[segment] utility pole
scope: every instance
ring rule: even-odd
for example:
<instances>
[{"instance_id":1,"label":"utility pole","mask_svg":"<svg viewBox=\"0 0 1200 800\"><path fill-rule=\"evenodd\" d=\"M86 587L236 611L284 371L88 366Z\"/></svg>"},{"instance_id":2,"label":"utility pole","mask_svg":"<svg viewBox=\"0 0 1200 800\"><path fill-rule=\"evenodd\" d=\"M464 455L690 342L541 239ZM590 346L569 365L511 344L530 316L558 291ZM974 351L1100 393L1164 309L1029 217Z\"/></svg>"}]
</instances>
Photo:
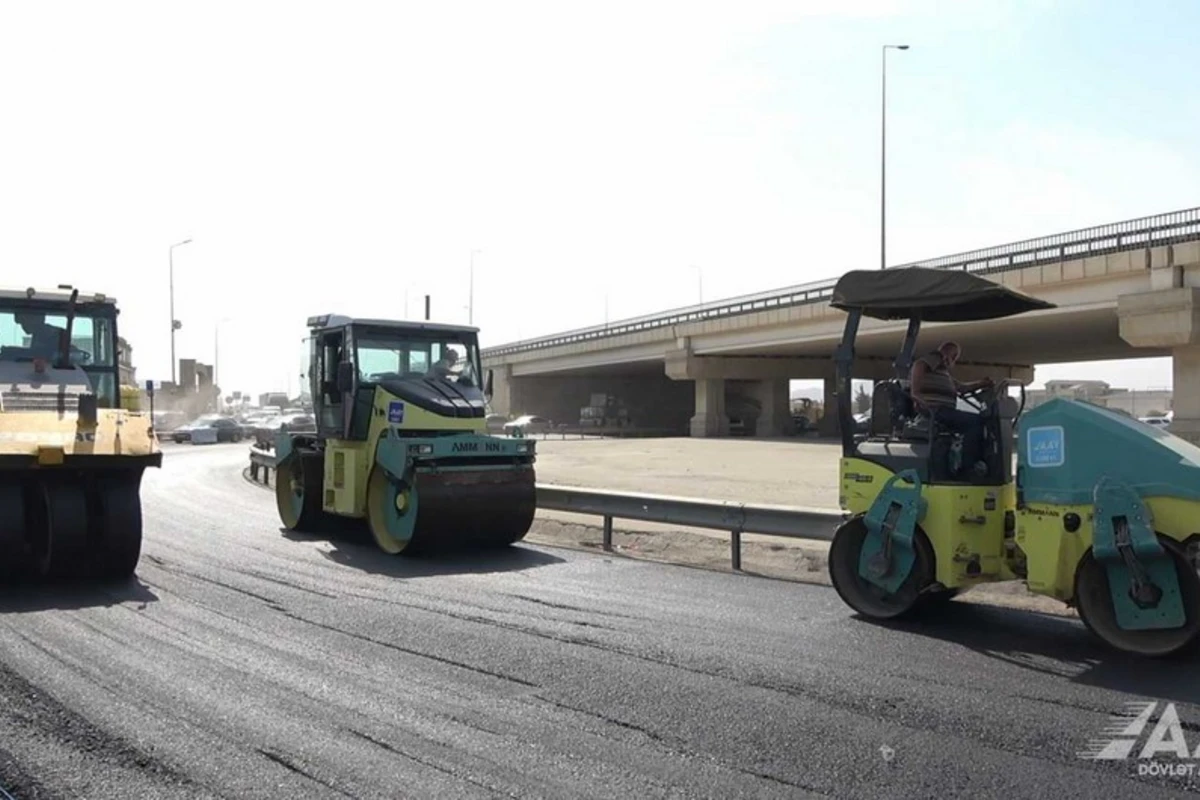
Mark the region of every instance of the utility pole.
<instances>
[{"instance_id":1,"label":"utility pole","mask_svg":"<svg viewBox=\"0 0 1200 800\"><path fill-rule=\"evenodd\" d=\"M175 332L182 326L175 316L174 303L173 258L174 248L190 243L193 239L188 239L169 246L169 301L171 320L171 366L172 384L176 386L177 380L176 371L177 365L175 343Z\"/></svg>"},{"instance_id":2,"label":"utility pole","mask_svg":"<svg viewBox=\"0 0 1200 800\"><path fill-rule=\"evenodd\" d=\"M219 338L221 325L231 320L230 316L224 316L217 319L214 325L214 352L213 375L213 382L214 386L219 386Z\"/></svg>"},{"instance_id":3,"label":"utility pole","mask_svg":"<svg viewBox=\"0 0 1200 800\"><path fill-rule=\"evenodd\" d=\"M892 49L905 50L909 49L909 45L883 45L881 56L881 172L880 185L881 189L880 228L880 269L886 269L886 124L886 78L887 50Z\"/></svg>"}]
</instances>

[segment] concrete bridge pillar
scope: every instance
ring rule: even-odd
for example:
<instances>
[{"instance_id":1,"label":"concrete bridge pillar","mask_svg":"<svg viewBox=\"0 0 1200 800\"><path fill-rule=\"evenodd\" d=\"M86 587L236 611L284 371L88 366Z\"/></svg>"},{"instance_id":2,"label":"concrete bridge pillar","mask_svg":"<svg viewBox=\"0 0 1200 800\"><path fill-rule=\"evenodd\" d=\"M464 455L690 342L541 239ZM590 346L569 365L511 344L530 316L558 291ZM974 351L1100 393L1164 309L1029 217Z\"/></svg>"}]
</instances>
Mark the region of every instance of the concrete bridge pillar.
<instances>
[{"instance_id":1,"label":"concrete bridge pillar","mask_svg":"<svg viewBox=\"0 0 1200 800\"><path fill-rule=\"evenodd\" d=\"M1170 432L1195 444L1200 444L1200 345L1191 345L1177 348L1172 352L1173 372L1172 408L1174 414L1170 427Z\"/></svg>"},{"instance_id":2,"label":"concrete bridge pillar","mask_svg":"<svg viewBox=\"0 0 1200 800\"><path fill-rule=\"evenodd\" d=\"M695 401L694 414L690 423L690 436L695 437L714 437L728 435L729 425L725 402L725 380L720 378L703 378L694 380L695 392Z\"/></svg>"},{"instance_id":3,"label":"concrete bridge pillar","mask_svg":"<svg viewBox=\"0 0 1200 800\"><path fill-rule=\"evenodd\" d=\"M1123 296L1118 299L1118 313L1121 338L1137 347L1169 348L1172 354L1173 366L1173 418L1171 432L1191 442L1200 444L1200 287L1176 286L1149 292Z\"/></svg>"},{"instance_id":4,"label":"concrete bridge pillar","mask_svg":"<svg viewBox=\"0 0 1200 800\"><path fill-rule=\"evenodd\" d=\"M786 435L793 430L790 405L789 382L786 378L759 381L756 387L756 396L762 405L755 429L755 437L778 437Z\"/></svg>"},{"instance_id":5,"label":"concrete bridge pillar","mask_svg":"<svg viewBox=\"0 0 1200 800\"><path fill-rule=\"evenodd\" d=\"M831 377L825 377L824 382L823 405L823 414L818 424L818 434L823 437L838 437L840 433L840 426L837 414L837 381Z\"/></svg>"},{"instance_id":6,"label":"concrete bridge pillar","mask_svg":"<svg viewBox=\"0 0 1200 800\"><path fill-rule=\"evenodd\" d=\"M492 413L510 415L518 412L521 408L522 398L520 397L521 379L513 376L511 364L504 364L493 368L493 395L489 403Z\"/></svg>"}]
</instances>

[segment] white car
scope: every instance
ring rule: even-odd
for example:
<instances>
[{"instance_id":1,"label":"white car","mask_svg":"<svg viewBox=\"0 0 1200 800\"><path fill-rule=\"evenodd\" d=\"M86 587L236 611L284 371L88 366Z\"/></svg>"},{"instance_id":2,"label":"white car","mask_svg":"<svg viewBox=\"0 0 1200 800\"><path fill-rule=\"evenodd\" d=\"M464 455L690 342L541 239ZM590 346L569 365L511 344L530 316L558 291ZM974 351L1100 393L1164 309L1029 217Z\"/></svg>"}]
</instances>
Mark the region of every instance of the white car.
<instances>
[{"instance_id":1,"label":"white car","mask_svg":"<svg viewBox=\"0 0 1200 800\"><path fill-rule=\"evenodd\" d=\"M503 429L505 433L511 435L515 429L520 429L524 435L537 434L543 434L549 432L552 423L547 419L543 417L534 415L524 415L504 424Z\"/></svg>"},{"instance_id":2,"label":"white car","mask_svg":"<svg viewBox=\"0 0 1200 800\"><path fill-rule=\"evenodd\" d=\"M1139 421L1157 428L1164 430L1168 430L1170 425L1170 419L1164 416L1140 417Z\"/></svg>"}]
</instances>

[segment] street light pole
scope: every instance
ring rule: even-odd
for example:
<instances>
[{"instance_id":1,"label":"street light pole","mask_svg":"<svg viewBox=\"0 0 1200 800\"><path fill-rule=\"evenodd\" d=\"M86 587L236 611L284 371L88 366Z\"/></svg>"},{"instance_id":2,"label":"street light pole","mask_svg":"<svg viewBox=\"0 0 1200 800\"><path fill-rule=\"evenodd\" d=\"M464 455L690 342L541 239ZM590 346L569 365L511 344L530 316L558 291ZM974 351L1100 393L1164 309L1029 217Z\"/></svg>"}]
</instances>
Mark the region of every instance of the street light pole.
<instances>
[{"instance_id":1,"label":"street light pole","mask_svg":"<svg viewBox=\"0 0 1200 800\"><path fill-rule=\"evenodd\" d=\"M222 324L231 320L232 318L228 316L224 316L217 319L214 325L214 345L213 378L212 382L214 389L218 391L215 396L216 411L220 412L222 405L222 397L224 393L220 391L219 372L219 337Z\"/></svg>"},{"instance_id":2,"label":"street light pole","mask_svg":"<svg viewBox=\"0 0 1200 800\"><path fill-rule=\"evenodd\" d=\"M192 239L188 239L169 246L169 301L171 321L171 373L173 386L177 383L176 368L175 332L180 326L175 316L174 303L173 258L173 250L177 247L190 243Z\"/></svg>"},{"instance_id":3,"label":"street light pole","mask_svg":"<svg viewBox=\"0 0 1200 800\"><path fill-rule=\"evenodd\" d=\"M213 375L213 384L219 387L219 344L220 330L223 323L230 321L231 317L219 317L214 324L214 352Z\"/></svg>"},{"instance_id":4,"label":"street light pole","mask_svg":"<svg viewBox=\"0 0 1200 800\"><path fill-rule=\"evenodd\" d=\"M698 294L699 304L703 306L703 277L702 268L693 264L691 268L697 271L698 287Z\"/></svg>"},{"instance_id":5,"label":"street light pole","mask_svg":"<svg viewBox=\"0 0 1200 800\"><path fill-rule=\"evenodd\" d=\"M880 269L886 269L886 108L886 80L887 50L892 49L905 50L909 49L909 45L883 45L881 56L881 175L880 242Z\"/></svg>"}]
</instances>

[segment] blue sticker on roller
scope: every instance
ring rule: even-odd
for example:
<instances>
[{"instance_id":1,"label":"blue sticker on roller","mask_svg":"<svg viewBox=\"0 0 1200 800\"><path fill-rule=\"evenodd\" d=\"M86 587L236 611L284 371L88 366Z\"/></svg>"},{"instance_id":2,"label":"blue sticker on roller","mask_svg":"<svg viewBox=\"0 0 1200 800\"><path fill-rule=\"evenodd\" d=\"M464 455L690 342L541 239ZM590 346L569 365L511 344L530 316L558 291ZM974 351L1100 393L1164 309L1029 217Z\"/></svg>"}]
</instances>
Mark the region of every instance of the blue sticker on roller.
<instances>
[{"instance_id":1,"label":"blue sticker on roller","mask_svg":"<svg viewBox=\"0 0 1200 800\"><path fill-rule=\"evenodd\" d=\"M388 406L387 418L389 423L396 424L402 424L404 421L404 414L405 406L402 401L391 401Z\"/></svg>"},{"instance_id":2,"label":"blue sticker on roller","mask_svg":"<svg viewBox=\"0 0 1200 800\"><path fill-rule=\"evenodd\" d=\"M1030 467L1046 468L1051 467L1061 467L1065 462L1065 437L1063 427L1059 426L1031 427L1027 432L1027 460Z\"/></svg>"}]
</instances>

